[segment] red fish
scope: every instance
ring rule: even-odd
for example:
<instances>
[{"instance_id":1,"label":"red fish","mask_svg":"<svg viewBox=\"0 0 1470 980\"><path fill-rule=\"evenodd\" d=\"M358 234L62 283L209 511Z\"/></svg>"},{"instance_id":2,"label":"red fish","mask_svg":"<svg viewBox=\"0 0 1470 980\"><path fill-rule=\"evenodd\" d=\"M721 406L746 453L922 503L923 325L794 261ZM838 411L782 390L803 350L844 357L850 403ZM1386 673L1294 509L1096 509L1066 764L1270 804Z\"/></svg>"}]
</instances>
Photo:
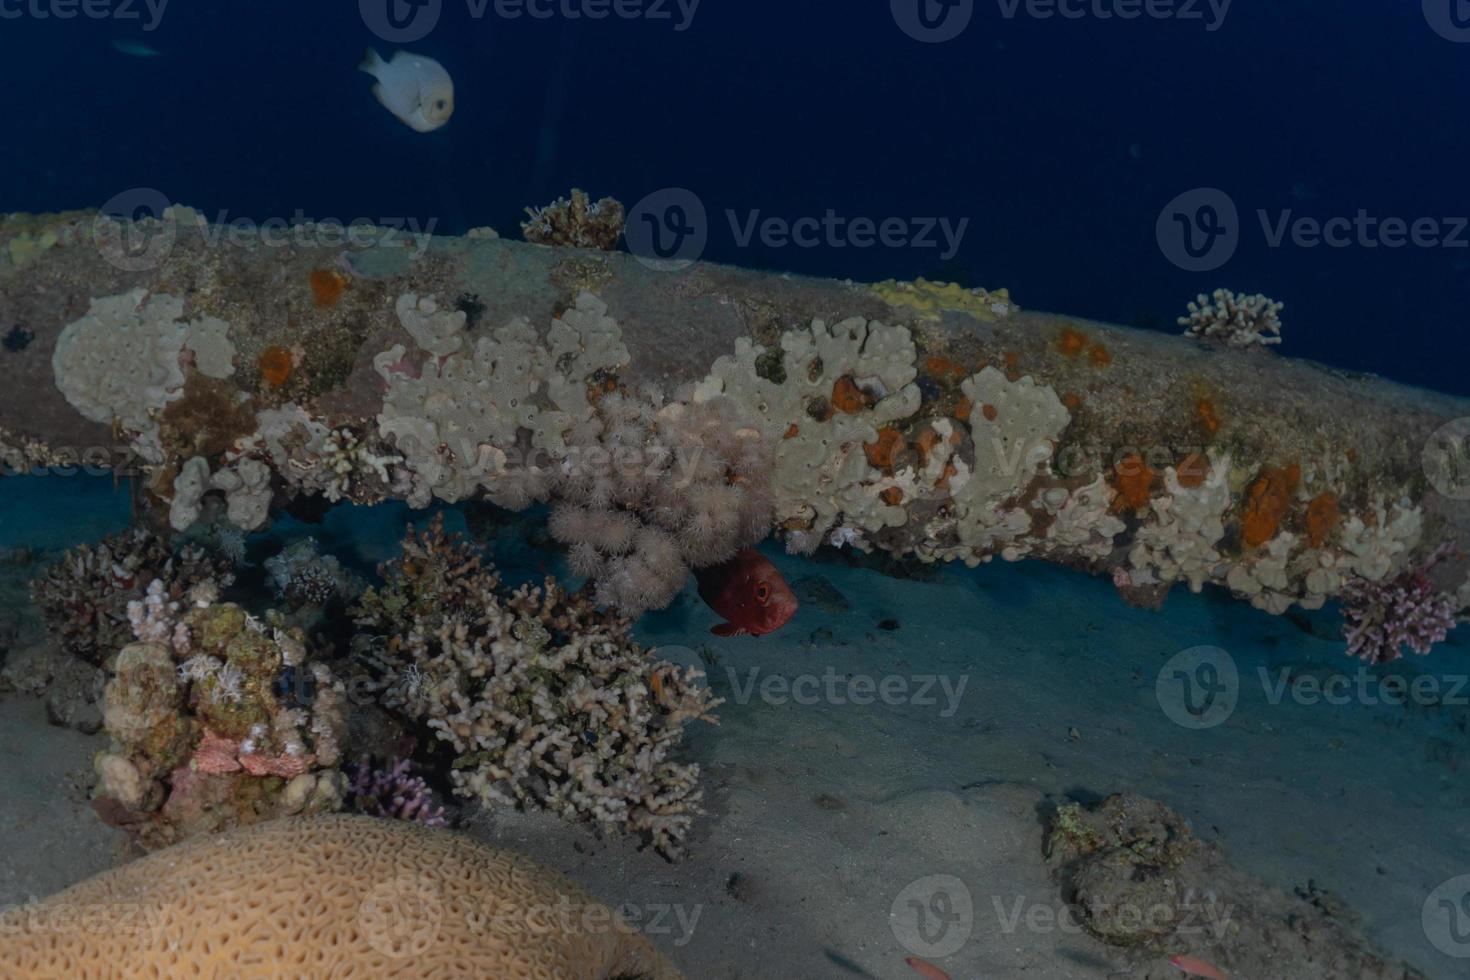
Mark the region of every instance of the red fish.
<instances>
[{"instance_id":1,"label":"red fish","mask_svg":"<svg viewBox=\"0 0 1470 980\"><path fill-rule=\"evenodd\" d=\"M917 957L907 957L904 962L917 974L927 980L950 980L949 974L932 964Z\"/></svg>"},{"instance_id":2,"label":"red fish","mask_svg":"<svg viewBox=\"0 0 1470 980\"><path fill-rule=\"evenodd\" d=\"M1180 970L1188 975L1203 978L1207 980L1226 980L1225 974L1216 967L1205 961L1189 955L1178 955L1170 958L1170 963Z\"/></svg>"},{"instance_id":3,"label":"red fish","mask_svg":"<svg viewBox=\"0 0 1470 980\"><path fill-rule=\"evenodd\" d=\"M762 635L776 631L791 619L799 605L796 597L773 564L754 549L745 549L724 564L695 570L700 597L715 611L727 619L710 630L717 636Z\"/></svg>"}]
</instances>

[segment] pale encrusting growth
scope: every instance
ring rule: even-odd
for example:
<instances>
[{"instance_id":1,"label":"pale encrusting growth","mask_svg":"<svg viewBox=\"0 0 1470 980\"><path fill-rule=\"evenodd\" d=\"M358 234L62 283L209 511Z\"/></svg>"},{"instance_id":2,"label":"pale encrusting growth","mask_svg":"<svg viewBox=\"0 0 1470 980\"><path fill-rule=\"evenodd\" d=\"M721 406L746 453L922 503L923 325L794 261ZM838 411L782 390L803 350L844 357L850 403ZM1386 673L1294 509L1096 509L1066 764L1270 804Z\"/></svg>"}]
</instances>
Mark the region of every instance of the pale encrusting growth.
<instances>
[{"instance_id":1,"label":"pale encrusting growth","mask_svg":"<svg viewBox=\"0 0 1470 980\"><path fill-rule=\"evenodd\" d=\"M680 973L636 928L568 879L517 853L492 849L460 834L411 822L337 815L283 819L190 841L104 873L41 901L0 911L0 975L95 980L118 977L124 963L129 976L287 976L301 980L373 980L395 976L557 980L561 978L633 978L680 980Z\"/></svg>"},{"instance_id":2,"label":"pale encrusting growth","mask_svg":"<svg viewBox=\"0 0 1470 980\"><path fill-rule=\"evenodd\" d=\"M1178 324L1187 328L1184 335L1234 348L1245 348L1280 344L1282 327L1279 316L1285 305L1258 294L1252 296L1238 295L1228 289L1217 289L1208 297L1202 294L1188 304L1188 315L1178 318Z\"/></svg>"},{"instance_id":3,"label":"pale encrusting growth","mask_svg":"<svg viewBox=\"0 0 1470 980\"><path fill-rule=\"evenodd\" d=\"M835 530L846 527L856 537L905 522L905 511L884 501L881 492L896 484L867 461L863 446L878 439L881 425L912 416L920 407L915 348L909 330L855 317L830 326L822 321L783 333L779 352L740 339L733 354L720 357L694 391L696 403L727 397L757 428L776 453L771 481L775 492L775 520L780 527L797 534L787 540L797 551L812 552ZM845 397L833 398L839 384Z\"/></svg>"},{"instance_id":4,"label":"pale encrusting growth","mask_svg":"<svg viewBox=\"0 0 1470 980\"><path fill-rule=\"evenodd\" d=\"M366 591L356 612L361 656L375 666L384 705L425 726L457 753L451 776L456 792L489 805L526 805L642 837L666 857L678 857L700 801L699 766L673 761L687 720L715 721L710 712L718 703L700 683L701 672L664 663L632 640L627 621L597 608L586 594L568 594L551 579L541 588L501 589L499 578L465 542L448 537L438 520L421 534L410 529L401 557L384 566L385 585Z\"/></svg>"},{"instance_id":5,"label":"pale encrusting growth","mask_svg":"<svg viewBox=\"0 0 1470 980\"><path fill-rule=\"evenodd\" d=\"M601 604L632 616L665 605L686 585L688 571L714 565L772 531L796 554L829 545L928 561L1045 558L1109 575L1128 601L1156 606L1175 583L1218 586L1270 613L1321 606L1358 579L1377 582L1401 573L1433 546L1462 534L1451 503L1427 501L1423 482L1383 445L1353 446L1343 424L1301 403L1282 422L1260 414L1261 393L1216 387L1215 375L1239 371L1237 357L1207 357L1182 341L1153 337L1147 356L1173 356L1175 389L1119 367L1144 351L1123 332L1085 331L1067 322L1037 338L1047 319L1020 311L1006 294L932 283L827 290L822 306L803 302L811 283L791 292L793 306L746 304L718 344L691 341L689 351L640 346L663 314L621 290L614 255L550 256L549 250L475 242L528 262L555 261L556 294L544 303L444 291L453 278L412 275L343 288L358 307L342 317L369 338L337 349L332 378L361 375L350 388L306 377L323 356L292 360L293 388L246 391L204 374L229 362L216 349L229 332L202 328L194 350L181 306L134 293L98 301L148 342L124 358L129 377L104 377L97 391L130 393L130 448L153 463L147 484L182 529L218 511L240 529L263 527L273 509L308 494L362 503L401 498L416 507L480 499L514 510L549 504L551 531ZM1193 304L1185 325L1194 338L1239 349L1280 340L1280 303L1221 290ZM657 302L683 303L685 287L705 298L698 315L720 323L724 286L697 276ZM62 336L55 380L64 393L78 388ZM236 314L203 298L190 323L213 322L202 311ZM192 426L218 415L229 423L197 439ZM133 387L157 374L163 388L146 398ZM876 309L875 297L888 305L883 320L842 311ZM1284 361L1254 361L1256 368L1286 376ZM1453 565L1447 588L1464 588L1464 567ZM1395 409L1412 426L1428 417Z\"/></svg>"},{"instance_id":6,"label":"pale encrusting growth","mask_svg":"<svg viewBox=\"0 0 1470 980\"><path fill-rule=\"evenodd\" d=\"M192 360L193 368L206 377L224 378L233 373L233 348L228 338L228 324L207 316L192 322L183 322L184 299L137 288L129 293L94 299L86 315L68 325L59 338L51 361L57 385L70 403L86 418L145 436L136 446L151 462L162 462L154 414L181 395L186 380L184 365Z\"/></svg>"}]
</instances>

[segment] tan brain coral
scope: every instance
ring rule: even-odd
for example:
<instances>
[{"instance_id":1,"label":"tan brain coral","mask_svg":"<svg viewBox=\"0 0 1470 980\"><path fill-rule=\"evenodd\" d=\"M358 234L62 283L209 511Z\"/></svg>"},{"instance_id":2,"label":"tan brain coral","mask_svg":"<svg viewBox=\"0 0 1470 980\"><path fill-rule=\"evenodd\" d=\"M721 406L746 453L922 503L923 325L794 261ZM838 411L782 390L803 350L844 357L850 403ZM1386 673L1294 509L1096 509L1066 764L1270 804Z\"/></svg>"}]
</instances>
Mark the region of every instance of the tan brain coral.
<instances>
[{"instance_id":1,"label":"tan brain coral","mask_svg":"<svg viewBox=\"0 0 1470 980\"><path fill-rule=\"evenodd\" d=\"M89 879L46 900L0 912L0 976L34 978L127 978L284 976L346 980L398 976L515 980L680 980L680 973L642 936L570 881L519 854L498 851L450 831L368 817L339 815L272 821L184 843Z\"/></svg>"}]
</instances>

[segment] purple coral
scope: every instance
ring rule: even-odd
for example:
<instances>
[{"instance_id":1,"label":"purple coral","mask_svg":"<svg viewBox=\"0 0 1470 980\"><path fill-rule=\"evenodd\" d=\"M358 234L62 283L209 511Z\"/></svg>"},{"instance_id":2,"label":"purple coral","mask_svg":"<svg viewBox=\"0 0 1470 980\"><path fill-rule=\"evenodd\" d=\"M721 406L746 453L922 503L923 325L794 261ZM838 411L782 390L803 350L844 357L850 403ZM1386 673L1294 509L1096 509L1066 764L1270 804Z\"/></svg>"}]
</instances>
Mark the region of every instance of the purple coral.
<instances>
[{"instance_id":1,"label":"purple coral","mask_svg":"<svg viewBox=\"0 0 1470 980\"><path fill-rule=\"evenodd\" d=\"M373 816L423 823L428 826L446 826L443 806L435 806L432 790L422 778L411 774L413 763L407 759L397 759L386 768L375 768L365 756L357 765L347 767L351 779L348 796L359 812Z\"/></svg>"},{"instance_id":2,"label":"purple coral","mask_svg":"<svg viewBox=\"0 0 1470 980\"><path fill-rule=\"evenodd\" d=\"M1453 546L1443 546L1422 563L1387 582L1377 583L1360 580L1348 586L1343 595L1344 635L1348 642L1348 653L1374 663L1384 663L1398 659L1405 647L1418 654L1428 654L1437 643L1444 641L1458 622L1456 597L1442 590L1431 581L1428 574L1436 564L1453 553Z\"/></svg>"}]
</instances>

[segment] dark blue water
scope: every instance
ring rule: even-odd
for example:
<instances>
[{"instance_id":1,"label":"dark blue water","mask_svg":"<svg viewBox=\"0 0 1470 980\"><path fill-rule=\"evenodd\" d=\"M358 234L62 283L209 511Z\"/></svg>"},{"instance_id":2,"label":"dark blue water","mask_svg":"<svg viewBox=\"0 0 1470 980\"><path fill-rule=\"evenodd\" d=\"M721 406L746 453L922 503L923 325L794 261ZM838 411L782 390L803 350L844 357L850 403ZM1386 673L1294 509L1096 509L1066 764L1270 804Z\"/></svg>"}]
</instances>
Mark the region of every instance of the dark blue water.
<instances>
[{"instance_id":1,"label":"dark blue water","mask_svg":"<svg viewBox=\"0 0 1470 980\"><path fill-rule=\"evenodd\" d=\"M457 81L457 112L447 128L422 136L395 122L369 95L370 79L353 70L368 43L388 53L353 4L269 1L166 4L156 23L144 5L100 4L120 17L58 19L52 0L0 0L0 79L7 94L8 131L0 146L0 211L94 207L131 188L149 186L218 218L414 218L451 234L485 224L513 234L524 206L548 202L574 185L632 203L666 186L693 189L709 212L708 260L865 280L923 275L1011 289L1021 305L1175 331L1174 320L1193 295L1221 285L1286 301L1284 353L1468 394L1464 306L1470 299L1470 200L1462 191L1470 138L1463 123L1463 93L1470 90L1470 47L1432 30L1437 0L1388 4L1237 0L1221 16L1204 5L1135 20L1103 19L1088 5L1072 20L993 0L975 4L969 25L952 41L922 44L903 33L887 3L705 0L688 17L669 3L666 19L474 18L467 0L446 0L437 28L408 48L441 59ZM728 219L824 217L969 220L957 247L858 247L829 237L812 247L739 241ZM1219 269L1197 274L1175 266L1155 235L1161 209L1179 194L1201 186L1223 189L1239 210L1238 249ZM1418 244L1352 231L1339 246L1271 243L1259 213L1272 225L1301 218L1430 221ZM133 58L113 49L116 39L144 42L162 56Z\"/></svg>"}]
</instances>

